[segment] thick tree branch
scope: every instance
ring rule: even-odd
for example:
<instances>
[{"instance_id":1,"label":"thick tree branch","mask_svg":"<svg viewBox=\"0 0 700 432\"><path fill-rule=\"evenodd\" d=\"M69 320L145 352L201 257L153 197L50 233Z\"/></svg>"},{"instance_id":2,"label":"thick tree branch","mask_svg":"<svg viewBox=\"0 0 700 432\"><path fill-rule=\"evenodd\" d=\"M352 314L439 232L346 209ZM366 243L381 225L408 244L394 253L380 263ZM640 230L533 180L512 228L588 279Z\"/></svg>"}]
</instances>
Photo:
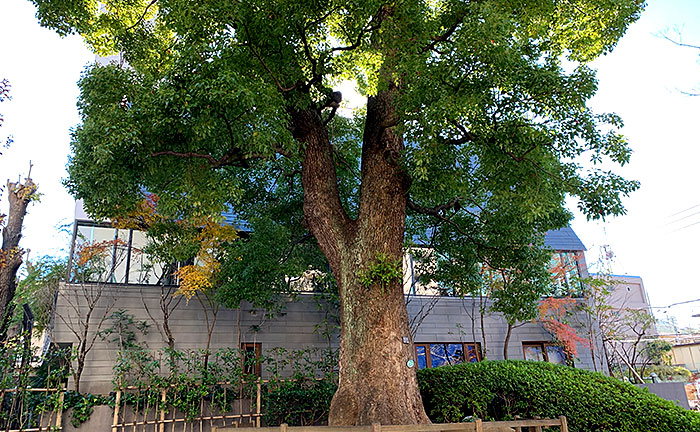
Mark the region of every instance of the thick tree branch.
<instances>
[{"instance_id":1,"label":"thick tree branch","mask_svg":"<svg viewBox=\"0 0 700 432\"><path fill-rule=\"evenodd\" d=\"M333 149L319 113L312 106L304 110L291 110L292 130L293 137L304 146L304 153L302 167L302 183L304 191L304 214L307 225L334 269L339 269L341 251L346 243L353 224L343 207L340 198L337 176L333 159Z\"/></svg>"},{"instance_id":2,"label":"thick tree branch","mask_svg":"<svg viewBox=\"0 0 700 432\"><path fill-rule=\"evenodd\" d=\"M284 264L291 256L297 245L301 244L310 240L314 238L311 233L307 233L299 238L292 241L289 249L281 259L279 264Z\"/></svg>"},{"instance_id":3,"label":"thick tree branch","mask_svg":"<svg viewBox=\"0 0 700 432\"><path fill-rule=\"evenodd\" d=\"M450 207L454 200L442 206L438 206L434 208L425 207L418 205L409 198L407 200L407 207L412 210L418 213L432 216L445 223L453 227L456 231L464 236L478 248L486 250L497 250L497 248L488 245L479 240L465 230L458 224L448 217L443 214L441 210L446 209L453 208L457 204L455 203ZM490 263L490 259L486 255L479 253L479 258L492 267Z\"/></svg>"},{"instance_id":4,"label":"thick tree branch","mask_svg":"<svg viewBox=\"0 0 700 432\"><path fill-rule=\"evenodd\" d=\"M204 159L208 161L212 167L219 166L219 160L208 154L203 154L192 152L178 152L169 150L167 151L154 152L150 154L153 157L168 155L183 158L199 158Z\"/></svg>"},{"instance_id":5,"label":"thick tree branch","mask_svg":"<svg viewBox=\"0 0 700 432\"><path fill-rule=\"evenodd\" d=\"M461 134L459 138L450 139L445 141L446 144L453 145L460 145L475 141L477 138L477 136L470 132L462 125L455 121L452 121L453 126L458 129Z\"/></svg>"},{"instance_id":6,"label":"thick tree branch","mask_svg":"<svg viewBox=\"0 0 700 432\"><path fill-rule=\"evenodd\" d=\"M479 219L480 219L480 214L467 210L462 203L467 199L463 197L457 197L444 204L431 207L420 206L409 198L407 204L408 208L419 213L429 215L434 215L435 213L442 214L442 212L449 210L463 211ZM478 206L472 202L472 205L479 207Z\"/></svg>"},{"instance_id":7,"label":"thick tree branch","mask_svg":"<svg viewBox=\"0 0 700 432\"><path fill-rule=\"evenodd\" d=\"M169 150L150 153L152 157L163 156L172 156L182 158L197 158L206 160L212 168L219 168L227 166L249 167L248 162L252 160L269 159L269 155L250 153L245 154L238 148L231 148L228 152L218 159L209 154L193 152L180 152ZM288 157L293 155L280 147L275 148L275 153Z\"/></svg>"}]
</instances>

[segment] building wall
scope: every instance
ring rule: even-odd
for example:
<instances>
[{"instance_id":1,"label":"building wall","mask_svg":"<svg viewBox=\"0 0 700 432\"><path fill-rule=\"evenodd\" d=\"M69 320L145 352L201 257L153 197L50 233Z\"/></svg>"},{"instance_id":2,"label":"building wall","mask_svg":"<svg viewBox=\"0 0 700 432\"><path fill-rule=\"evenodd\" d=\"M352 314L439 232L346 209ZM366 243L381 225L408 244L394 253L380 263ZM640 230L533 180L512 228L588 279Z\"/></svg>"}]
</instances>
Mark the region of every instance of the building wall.
<instances>
[{"instance_id":1,"label":"building wall","mask_svg":"<svg viewBox=\"0 0 700 432\"><path fill-rule=\"evenodd\" d=\"M635 318L631 319L630 311L642 311L654 316L651 307L641 276L613 275L609 278L613 284L610 288L610 293L605 300L615 314L610 320L614 321L627 322L618 329L622 334L623 338L619 341L611 341L615 346L614 352L631 352L634 344L638 337L638 332L643 331L641 321ZM652 323L644 332L644 340L659 336L655 323ZM643 341L637 347L637 353L647 344ZM637 359L637 366L646 360L641 357ZM634 330L629 322L635 322ZM616 356L611 353L612 358Z\"/></svg>"},{"instance_id":2,"label":"building wall","mask_svg":"<svg viewBox=\"0 0 700 432\"><path fill-rule=\"evenodd\" d=\"M410 298L407 306L409 319L416 321L415 316L421 317L421 310L426 311L435 300L437 300L429 314L425 317L414 332L414 343L447 342L482 342L478 298L470 298L415 296ZM523 342L552 342L553 336L537 323L527 323L520 327L513 329L508 348L509 359L524 359ZM486 349L483 354L488 360L503 360L503 352L507 323L500 314L486 314L485 319ZM597 340L593 347L596 358L595 365L590 350L587 346L578 345L578 359L574 362L575 367L593 370L604 371L604 361L601 342Z\"/></svg>"},{"instance_id":3,"label":"building wall","mask_svg":"<svg viewBox=\"0 0 700 432\"><path fill-rule=\"evenodd\" d=\"M338 342L333 310L317 294L298 294L294 299L283 297L278 312L268 313L245 302L238 310L220 307L211 340L211 351L228 347L240 347L242 343L260 343L263 351L278 347L289 349L337 347ZM87 299L100 295L91 316L90 339L98 331L112 325L105 317L120 309L125 309L137 320L147 321L150 325L147 335L138 337L154 351L166 346L153 321L161 322L162 313L159 306L161 295L160 287L143 285L93 285L63 284L60 289L57 301L53 340L58 343L77 343L77 339L71 330L88 311ZM478 299L445 297L409 296L407 306L415 343L435 343L482 342L478 311ZM207 329L205 314L200 303L195 298L188 301L182 299L170 318L170 325L175 336L176 348L183 350L205 348ZM81 381L81 391L104 393L112 390L112 367L116 359L116 346L97 337L94 346L88 355ZM552 341L552 336L538 324L530 323L513 330L509 346L509 358L524 359L522 343ZM485 322L486 340L486 358L494 360L502 359L506 323L500 316L487 315ZM601 364L594 365L589 348L580 346L575 367L601 370ZM333 334L330 338L324 336L324 321ZM473 336L471 315L473 304L475 313ZM603 353L596 344L596 353Z\"/></svg>"},{"instance_id":4,"label":"building wall","mask_svg":"<svg viewBox=\"0 0 700 432\"><path fill-rule=\"evenodd\" d=\"M637 276L619 276L615 275L611 277L615 283L612 288L607 300L610 306L617 309L631 309L644 310L651 313L650 305L646 291L643 284L642 278Z\"/></svg>"},{"instance_id":5,"label":"building wall","mask_svg":"<svg viewBox=\"0 0 700 432\"><path fill-rule=\"evenodd\" d=\"M675 365L680 365L686 368L692 372L696 372L700 371L700 344L694 343L696 344L679 345L673 346L671 353L672 355L672 363Z\"/></svg>"}]
</instances>

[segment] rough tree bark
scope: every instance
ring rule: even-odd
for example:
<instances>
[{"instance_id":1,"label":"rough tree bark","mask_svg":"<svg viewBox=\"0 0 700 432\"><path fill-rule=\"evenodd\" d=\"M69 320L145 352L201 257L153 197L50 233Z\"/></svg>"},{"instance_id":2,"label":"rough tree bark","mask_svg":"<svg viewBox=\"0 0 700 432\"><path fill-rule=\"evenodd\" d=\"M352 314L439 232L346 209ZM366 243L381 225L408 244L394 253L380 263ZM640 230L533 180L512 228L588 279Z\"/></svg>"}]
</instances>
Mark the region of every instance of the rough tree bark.
<instances>
[{"instance_id":1,"label":"rough tree bark","mask_svg":"<svg viewBox=\"0 0 700 432\"><path fill-rule=\"evenodd\" d=\"M0 341L4 341L7 336L9 323L12 312L11 303L17 287L16 274L23 261L22 258L24 251L19 248L19 243L21 239L23 222L29 204L36 191L36 186L31 179L27 178L24 184L20 183L7 182L7 189L9 205L9 209L2 235L2 246L0 253Z\"/></svg>"},{"instance_id":2,"label":"rough tree bark","mask_svg":"<svg viewBox=\"0 0 700 432\"><path fill-rule=\"evenodd\" d=\"M375 283L365 287L360 280L360 274L382 254L397 263L402 261L408 182L398 163L398 157L403 148L403 139L391 129L396 122L392 87L368 99L362 151L359 213L357 219L351 219L341 206L331 144L321 118L314 109L292 112L293 134L304 146L302 181L305 195L304 210L306 222L328 260L339 287L341 324L339 364L339 387L332 401L328 422L333 425L364 425L373 423L394 424L428 423L418 388L415 370L406 363L414 357L401 279L396 278L386 285Z\"/></svg>"}]
</instances>

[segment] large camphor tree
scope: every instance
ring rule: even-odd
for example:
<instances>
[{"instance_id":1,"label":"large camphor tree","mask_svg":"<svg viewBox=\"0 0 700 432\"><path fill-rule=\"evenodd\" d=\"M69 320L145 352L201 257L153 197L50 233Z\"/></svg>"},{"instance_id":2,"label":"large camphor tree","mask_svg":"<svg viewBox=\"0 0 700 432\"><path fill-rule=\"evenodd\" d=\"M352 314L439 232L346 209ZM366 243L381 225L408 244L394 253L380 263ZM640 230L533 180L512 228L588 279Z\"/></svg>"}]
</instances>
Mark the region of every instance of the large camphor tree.
<instances>
[{"instance_id":1,"label":"large camphor tree","mask_svg":"<svg viewBox=\"0 0 700 432\"><path fill-rule=\"evenodd\" d=\"M565 195L578 196L580 209L594 219L625 212L619 199L639 186L596 165L601 162L628 163L631 151L617 131L622 121L614 114L596 114L585 105L596 91L596 77L586 63L610 50L643 9L643 0L401 0L395 1L355 0L88 0L74 1L34 0L40 22L62 34L79 33L98 55L120 54L111 65L89 67L80 82L82 123L74 130L68 187L95 217L113 217L136 207L146 190L158 195L158 211L175 218L219 212L231 206L252 232L221 257L218 297L231 305L283 287L314 264L320 271L330 269L340 297L341 331L338 390L331 403L331 424L407 423L428 422L417 387L400 270L404 249L417 239L432 246L434 278L462 293L479 284L483 268L501 269L519 289L540 289L547 275L541 237L545 231L566 225L572 215L563 208ZM351 112L344 110L340 84L353 82L367 104Z\"/></svg>"}]
</instances>

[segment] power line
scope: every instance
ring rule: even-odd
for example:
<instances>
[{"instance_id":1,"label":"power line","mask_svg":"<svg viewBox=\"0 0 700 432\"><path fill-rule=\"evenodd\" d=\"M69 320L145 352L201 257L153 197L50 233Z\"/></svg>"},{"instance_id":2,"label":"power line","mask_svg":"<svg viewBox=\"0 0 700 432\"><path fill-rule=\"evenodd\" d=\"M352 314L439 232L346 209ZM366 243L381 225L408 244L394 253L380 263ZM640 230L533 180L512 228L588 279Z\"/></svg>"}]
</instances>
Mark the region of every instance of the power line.
<instances>
[{"instance_id":1,"label":"power line","mask_svg":"<svg viewBox=\"0 0 700 432\"><path fill-rule=\"evenodd\" d=\"M656 309L664 309L679 305L697 302L700 302L700 299L697 299L693 300L689 300L675 303L665 306L651 306L651 308Z\"/></svg>"},{"instance_id":2,"label":"power line","mask_svg":"<svg viewBox=\"0 0 700 432\"><path fill-rule=\"evenodd\" d=\"M667 219L685 212L692 209L699 207L700 207L700 204L698 204L693 206L692 206L683 210L673 214L667 217Z\"/></svg>"},{"instance_id":3,"label":"power line","mask_svg":"<svg viewBox=\"0 0 700 432\"><path fill-rule=\"evenodd\" d=\"M693 223L688 225L681 228L679 228L673 231L674 232L682 230L698 224L700 224L700 221Z\"/></svg>"},{"instance_id":4,"label":"power line","mask_svg":"<svg viewBox=\"0 0 700 432\"><path fill-rule=\"evenodd\" d=\"M663 226L667 226L681 221L696 215L700 214L700 211L698 211L685 216L679 219L667 223Z\"/></svg>"}]
</instances>

